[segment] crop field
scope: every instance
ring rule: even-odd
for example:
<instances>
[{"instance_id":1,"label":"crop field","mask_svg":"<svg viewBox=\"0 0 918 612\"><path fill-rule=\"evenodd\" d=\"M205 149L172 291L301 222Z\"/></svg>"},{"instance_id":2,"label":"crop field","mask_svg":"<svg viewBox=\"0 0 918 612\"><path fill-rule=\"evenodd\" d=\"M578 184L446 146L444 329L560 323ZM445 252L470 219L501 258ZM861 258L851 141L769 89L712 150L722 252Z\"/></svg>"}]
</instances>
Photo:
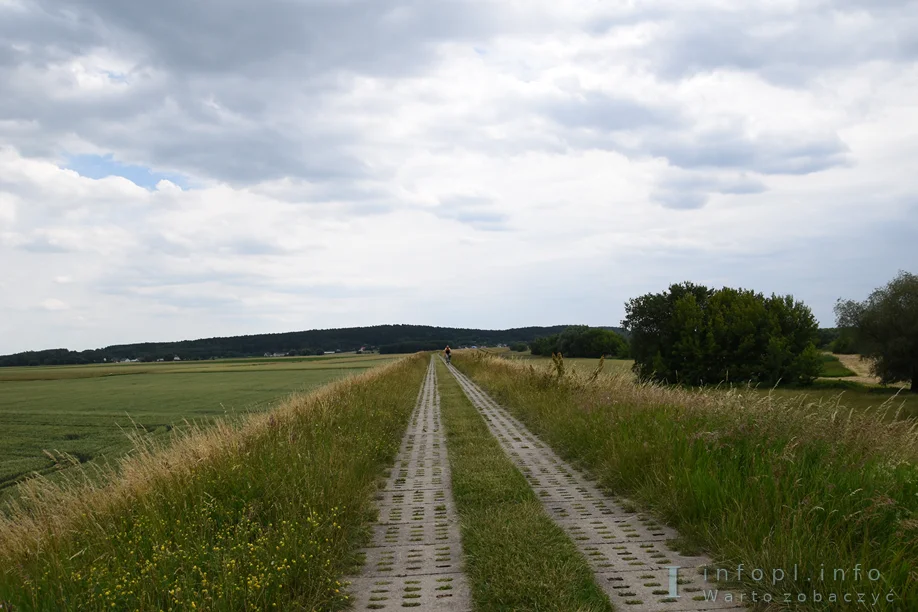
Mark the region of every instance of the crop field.
<instances>
[{"instance_id":1,"label":"crop field","mask_svg":"<svg viewBox=\"0 0 918 612\"><path fill-rule=\"evenodd\" d=\"M365 526L380 470L390 465L415 400L426 362L418 357L397 360L352 377L344 377L310 393L287 396L271 410L253 413L230 422L222 419L210 427L185 429L168 448L145 449L121 459L120 470L109 472L105 482L45 482L35 479L21 485L22 497L9 515L0 514L0 605L5 610L249 610L258 609L337 610L347 604L342 579L354 562L355 547L365 536ZM364 367L384 360L363 359Z\"/></svg>"},{"instance_id":2,"label":"crop field","mask_svg":"<svg viewBox=\"0 0 918 612\"><path fill-rule=\"evenodd\" d=\"M33 472L46 473L56 470L58 453L67 453L80 462L116 457L133 447L127 433L136 431L159 438L185 421L207 422L215 417L234 416L263 410L289 394L308 390L345 376L391 361L393 355L337 355L324 357L236 360L175 363L133 363L80 366L0 368L0 431L4 432L0 452L0 495L13 484Z\"/></svg>"}]
</instances>

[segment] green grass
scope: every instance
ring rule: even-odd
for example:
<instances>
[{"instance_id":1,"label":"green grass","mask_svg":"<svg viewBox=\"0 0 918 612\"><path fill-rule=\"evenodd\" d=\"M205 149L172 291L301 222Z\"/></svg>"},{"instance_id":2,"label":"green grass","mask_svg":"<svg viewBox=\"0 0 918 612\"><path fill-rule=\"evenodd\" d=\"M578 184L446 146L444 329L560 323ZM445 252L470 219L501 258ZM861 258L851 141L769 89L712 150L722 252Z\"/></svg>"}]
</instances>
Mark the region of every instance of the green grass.
<instances>
[{"instance_id":1,"label":"green grass","mask_svg":"<svg viewBox=\"0 0 918 612\"><path fill-rule=\"evenodd\" d=\"M0 516L0 602L12 603L16 610L307 610L338 610L347 604L340 578L353 566L359 544L365 542L378 478L394 459L427 366L426 358L411 357L360 376L336 382L308 395L290 398L277 408L233 423L222 421L210 427L188 431L164 451L140 447L104 485L79 479L77 471L70 471L65 484L34 479L22 485L21 510L6 521Z\"/></svg>"},{"instance_id":2,"label":"green grass","mask_svg":"<svg viewBox=\"0 0 918 612\"><path fill-rule=\"evenodd\" d=\"M826 377L841 377L856 376L857 374L844 366L836 356L828 353L823 353L820 355L822 363L822 369L821 376Z\"/></svg>"},{"instance_id":3,"label":"green grass","mask_svg":"<svg viewBox=\"0 0 918 612\"><path fill-rule=\"evenodd\" d=\"M454 362L567 459L592 471L604 486L643 505L680 531L686 542L710 551L715 560L731 568L785 569L799 566L799 579L788 578L776 586L753 582L747 572L742 588L783 598L783 592L810 593L821 568L848 569L846 583L827 580L822 590L875 592L882 598L873 610L918 609L918 577L913 570L918 559L918 439L915 421L890 421L875 410L854 410L755 391L714 392L640 385L625 377L601 377L592 383L556 377L503 360L456 354ZM880 578L873 582L865 576L869 569L879 570ZM850 573L858 563L863 571L858 581ZM882 599L892 590L898 599L891 604ZM826 609L802 604L794 609Z\"/></svg>"},{"instance_id":4,"label":"green grass","mask_svg":"<svg viewBox=\"0 0 918 612\"><path fill-rule=\"evenodd\" d=\"M483 419L466 397L453 377L438 360L438 375L443 422L446 432L454 495L461 522L463 548L474 600L477 611L611 611L612 607L593 579L589 566L566 535L546 514L524 476L512 464L488 429Z\"/></svg>"},{"instance_id":5,"label":"green grass","mask_svg":"<svg viewBox=\"0 0 918 612\"><path fill-rule=\"evenodd\" d=\"M302 392L391 360L388 356L337 356L304 360L241 360L235 361L12 368L0 368L0 429L3 433L3 443L0 447L0 495L11 485L34 472L50 473L63 464L47 454L66 453L83 462L103 457L117 458L133 446L124 430L133 432L136 424L141 432L165 440L171 428L187 419L208 422L217 417L263 410L291 393Z\"/></svg>"}]
</instances>

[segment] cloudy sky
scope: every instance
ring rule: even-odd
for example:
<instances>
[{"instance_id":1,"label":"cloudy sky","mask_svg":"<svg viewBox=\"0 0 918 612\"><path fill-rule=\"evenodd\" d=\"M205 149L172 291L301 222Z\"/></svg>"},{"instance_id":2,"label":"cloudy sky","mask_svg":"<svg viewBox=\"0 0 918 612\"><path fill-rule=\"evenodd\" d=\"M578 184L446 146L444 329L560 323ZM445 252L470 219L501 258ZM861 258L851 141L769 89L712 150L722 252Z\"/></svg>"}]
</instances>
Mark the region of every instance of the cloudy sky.
<instances>
[{"instance_id":1,"label":"cloudy sky","mask_svg":"<svg viewBox=\"0 0 918 612\"><path fill-rule=\"evenodd\" d=\"M836 298L862 298L903 269L918 273L918 2L901 0L281 0L157 0L0 0L0 353L56 347L83 349L118 343L391 323L499 328L570 323L618 325L628 298L686 280L796 295L829 327Z\"/></svg>"}]
</instances>

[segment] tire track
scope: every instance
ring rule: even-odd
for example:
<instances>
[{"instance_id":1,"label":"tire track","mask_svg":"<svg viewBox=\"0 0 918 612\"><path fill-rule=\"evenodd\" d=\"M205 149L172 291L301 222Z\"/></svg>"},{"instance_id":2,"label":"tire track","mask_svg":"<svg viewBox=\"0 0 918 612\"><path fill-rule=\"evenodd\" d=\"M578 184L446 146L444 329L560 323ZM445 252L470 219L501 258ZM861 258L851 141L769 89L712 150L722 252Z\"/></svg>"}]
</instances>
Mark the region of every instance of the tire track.
<instances>
[{"instance_id":1,"label":"tire track","mask_svg":"<svg viewBox=\"0 0 918 612\"><path fill-rule=\"evenodd\" d=\"M725 592L720 590L717 601L704 601L704 592L717 590L715 583L706 582L700 571L705 567L712 567L710 558L702 556L684 556L667 548L666 541L679 535L673 529L659 524L651 516L627 511L559 457L467 377L452 366L447 365L467 396L483 416L492 434L530 483L549 516L566 531L593 568L596 580L618 609L634 612L728 610L744 609L737 594L731 603L723 601Z\"/></svg>"},{"instance_id":2,"label":"tire track","mask_svg":"<svg viewBox=\"0 0 918 612\"><path fill-rule=\"evenodd\" d=\"M355 611L418 608L425 611L466 611L472 608L467 579L462 569L463 559L457 516L452 496L450 474L440 416L440 404L436 375L435 363L432 359L394 467L384 487L377 496L379 518L373 529L372 544L363 550L365 562L361 575L353 580L350 589Z\"/></svg>"}]
</instances>

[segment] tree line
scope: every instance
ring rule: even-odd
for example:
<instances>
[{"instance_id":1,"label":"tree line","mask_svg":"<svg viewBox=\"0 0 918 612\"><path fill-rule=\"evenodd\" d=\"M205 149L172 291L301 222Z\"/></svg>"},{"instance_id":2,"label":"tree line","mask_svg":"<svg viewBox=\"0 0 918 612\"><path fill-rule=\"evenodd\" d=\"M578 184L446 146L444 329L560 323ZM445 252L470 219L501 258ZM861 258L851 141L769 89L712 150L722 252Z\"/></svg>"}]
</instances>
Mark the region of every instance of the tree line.
<instances>
[{"instance_id":1,"label":"tree line","mask_svg":"<svg viewBox=\"0 0 918 612\"><path fill-rule=\"evenodd\" d=\"M628 358L628 344L624 337L612 330L585 326L571 326L561 333L539 338L530 343L530 350L533 355L550 355L558 353L570 357L598 358L604 356L622 358Z\"/></svg>"},{"instance_id":2,"label":"tree line","mask_svg":"<svg viewBox=\"0 0 918 612\"><path fill-rule=\"evenodd\" d=\"M375 326L213 338L172 342L115 345L93 350L74 351L63 348L19 353L0 357L0 366L30 366L88 364L128 360L148 361L181 359L190 360L260 357L265 354L302 355L315 355L330 351L353 351L364 347L386 353L407 352L442 349L447 344L454 346L489 346L522 342L528 343L538 337L562 332L568 326L530 327L501 330L490 330L409 325L383 325Z\"/></svg>"}]
</instances>

